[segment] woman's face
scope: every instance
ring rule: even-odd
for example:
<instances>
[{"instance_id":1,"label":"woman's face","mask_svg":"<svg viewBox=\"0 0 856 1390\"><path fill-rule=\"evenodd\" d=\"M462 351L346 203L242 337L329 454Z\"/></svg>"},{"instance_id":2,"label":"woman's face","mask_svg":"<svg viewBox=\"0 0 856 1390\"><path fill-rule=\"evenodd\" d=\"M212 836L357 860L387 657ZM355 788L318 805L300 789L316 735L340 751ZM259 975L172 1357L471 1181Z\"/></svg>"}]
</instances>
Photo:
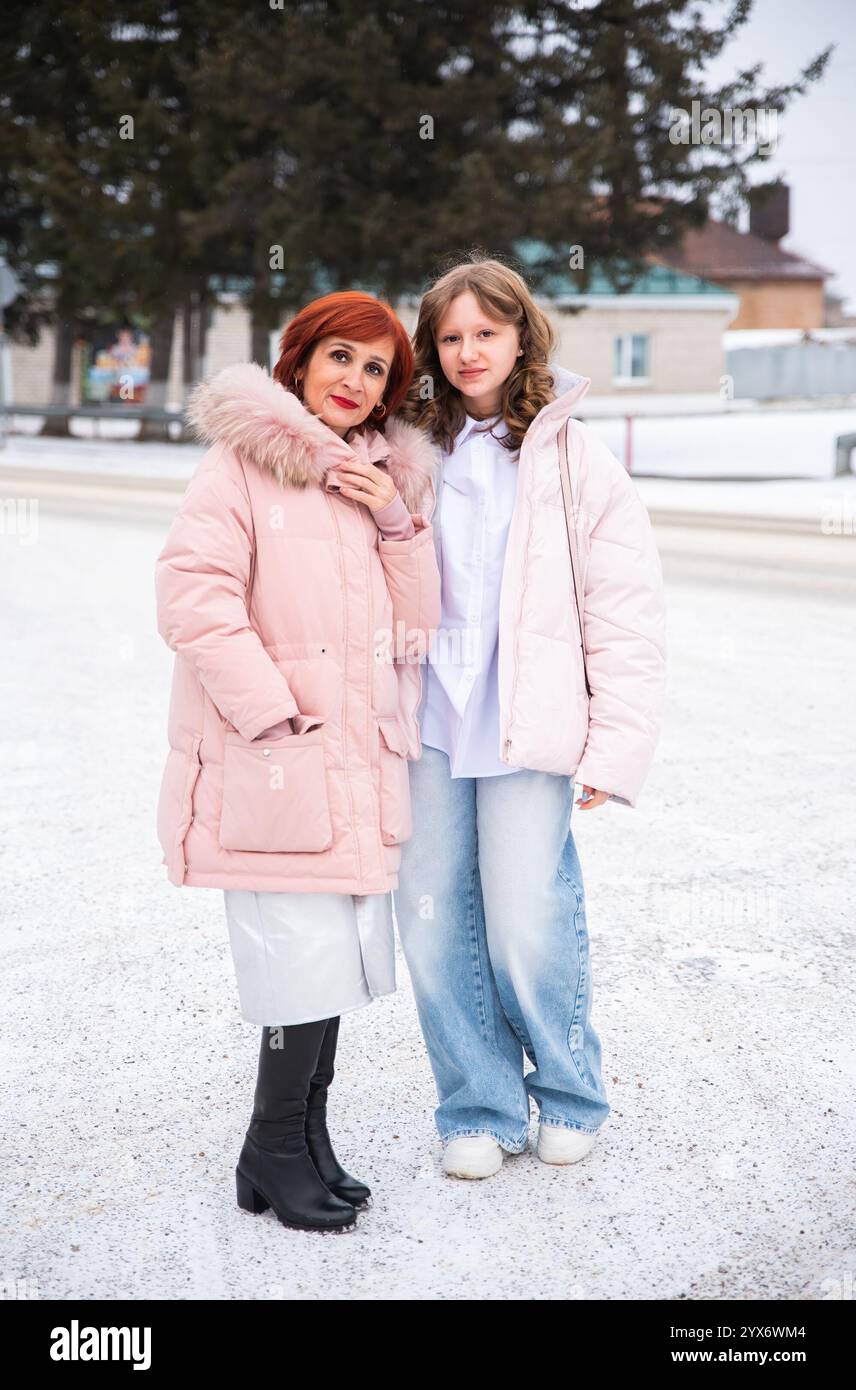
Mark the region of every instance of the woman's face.
<instances>
[{"instance_id":1,"label":"woman's face","mask_svg":"<svg viewBox=\"0 0 856 1390\"><path fill-rule=\"evenodd\" d=\"M500 408L502 386L514 367L520 346L518 330L514 325L500 322L486 314L472 291L467 290L456 297L450 304L437 327L436 348L443 371L452 386L462 394L465 409L471 414L484 417L497 413Z\"/></svg>"},{"instance_id":2,"label":"woman's face","mask_svg":"<svg viewBox=\"0 0 856 1390\"><path fill-rule=\"evenodd\" d=\"M308 360L297 374L301 382L304 405L341 437L368 417L376 404L380 403L387 385L395 348L392 336L359 342L331 334L317 341Z\"/></svg>"}]
</instances>

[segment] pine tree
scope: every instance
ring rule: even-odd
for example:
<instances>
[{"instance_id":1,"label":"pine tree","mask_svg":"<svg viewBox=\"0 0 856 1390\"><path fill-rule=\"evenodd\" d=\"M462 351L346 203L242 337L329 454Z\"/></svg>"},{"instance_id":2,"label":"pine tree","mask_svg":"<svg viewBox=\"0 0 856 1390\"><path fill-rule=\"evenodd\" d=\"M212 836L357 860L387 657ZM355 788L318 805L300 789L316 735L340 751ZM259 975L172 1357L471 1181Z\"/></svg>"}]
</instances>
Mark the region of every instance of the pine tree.
<instances>
[{"instance_id":1,"label":"pine tree","mask_svg":"<svg viewBox=\"0 0 856 1390\"><path fill-rule=\"evenodd\" d=\"M829 50L817 55L787 86L766 87L757 65L716 90L705 85L705 69L749 16L750 0L737 0L723 19L707 0L598 0L594 3L450 4L425 0L382 5L361 0L285 0L280 8L222 0L188 0L179 7L146 0L104 6L96 0L70 0L56 13L11 2L0 17L0 155L0 247L28 288L9 318L14 333L33 333L50 313L66 326L60 344L94 321L128 320L150 328L154 341L153 399L164 396L174 314L204 313L223 286L242 289L253 319L253 354L265 357L267 334L308 298L333 288L362 287L391 300L419 291L438 268L475 246L512 261L526 240L544 252L526 271L536 290L566 266L569 247L583 247L586 274L598 263L609 269L619 289L631 283L642 259L703 221L714 199L727 206L745 194L759 148L679 145L668 137L677 107L784 107L823 73ZM38 266L53 264L50 307Z\"/></svg>"}]
</instances>

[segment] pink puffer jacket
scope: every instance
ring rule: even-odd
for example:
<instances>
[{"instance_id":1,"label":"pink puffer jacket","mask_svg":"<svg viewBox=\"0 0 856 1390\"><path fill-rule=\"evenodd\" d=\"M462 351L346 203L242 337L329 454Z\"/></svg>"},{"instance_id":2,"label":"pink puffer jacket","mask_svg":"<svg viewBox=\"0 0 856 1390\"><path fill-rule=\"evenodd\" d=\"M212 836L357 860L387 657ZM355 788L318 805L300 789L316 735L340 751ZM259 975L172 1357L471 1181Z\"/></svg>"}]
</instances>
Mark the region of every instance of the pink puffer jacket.
<instances>
[{"instance_id":1,"label":"pink puffer jacket","mask_svg":"<svg viewBox=\"0 0 856 1390\"><path fill-rule=\"evenodd\" d=\"M180 885L283 891L378 893L397 886L401 844L412 832L407 761L421 753L415 716L422 684L418 668L440 616L439 579L431 526L416 508L433 466L433 451L419 431L402 421L389 420L385 434L370 430L346 443L254 363L224 370L194 390L188 413L201 437L212 443L190 482L156 564L157 629L176 654L169 717L169 745L158 807L158 833L170 882ZM408 540L384 540L369 509L336 491L335 468L356 458L385 464L412 516L416 534ZM297 732L259 739L259 735L298 713Z\"/></svg>"},{"instance_id":2,"label":"pink puffer jacket","mask_svg":"<svg viewBox=\"0 0 856 1390\"><path fill-rule=\"evenodd\" d=\"M665 601L661 563L648 513L631 477L590 426L573 418L591 380L553 365L556 396L532 420L518 454L518 478L501 581L498 642L499 758L510 766L573 776L576 782L608 792L612 800L635 806L652 761L660 733L665 691ZM587 692L559 466L559 432L567 428L580 564L582 623L591 696ZM442 451L435 445L435 472L416 508L433 523L436 550L441 566Z\"/></svg>"}]
</instances>

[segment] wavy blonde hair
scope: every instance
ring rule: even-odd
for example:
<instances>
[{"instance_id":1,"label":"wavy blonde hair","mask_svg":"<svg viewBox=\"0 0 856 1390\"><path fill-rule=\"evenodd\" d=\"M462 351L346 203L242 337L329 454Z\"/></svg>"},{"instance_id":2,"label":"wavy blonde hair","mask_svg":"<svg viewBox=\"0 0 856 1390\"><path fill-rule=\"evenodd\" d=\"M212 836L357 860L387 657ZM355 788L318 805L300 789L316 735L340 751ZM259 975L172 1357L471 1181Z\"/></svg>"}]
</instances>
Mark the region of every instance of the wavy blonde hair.
<instances>
[{"instance_id":1,"label":"wavy blonde hair","mask_svg":"<svg viewBox=\"0 0 856 1390\"><path fill-rule=\"evenodd\" d=\"M453 266L431 285L421 300L416 330L413 337L414 379L401 410L402 417L428 432L433 441L449 452L465 420L466 411L460 392L448 381L442 369L436 347L437 328L452 300L468 290L473 292L483 312L499 322L515 324L523 351L503 384L500 411L508 432L500 441L510 451L517 451L533 419L546 404L555 399L554 381L548 363L557 343L555 331L546 314L537 306L522 276L503 263L474 251L468 259ZM434 393L427 399L423 397L426 382L430 382Z\"/></svg>"}]
</instances>

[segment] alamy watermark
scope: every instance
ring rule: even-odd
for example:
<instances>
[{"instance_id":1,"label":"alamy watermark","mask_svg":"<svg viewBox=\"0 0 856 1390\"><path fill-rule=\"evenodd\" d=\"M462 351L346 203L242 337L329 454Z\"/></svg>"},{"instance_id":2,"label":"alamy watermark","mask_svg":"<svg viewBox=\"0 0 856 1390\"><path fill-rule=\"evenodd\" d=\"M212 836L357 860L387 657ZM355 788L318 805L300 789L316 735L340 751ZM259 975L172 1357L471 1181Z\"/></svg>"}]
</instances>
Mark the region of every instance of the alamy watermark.
<instances>
[{"instance_id":1,"label":"alamy watermark","mask_svg":"<svg viewBox=\"0 0 856 1390\"><path fill-rule=\"evenodd\" d=\"M16 497L7 497L0 500L0 536L17 537L20 544L33 545L38 539L38 498Z\"/></svg>"},{"instance_id":2,"label":"alamy watermark","mask_svg":"<svg viewBox=\"0 0 856 1390\"><path fill-rule=\"evenodd\" d=\"M693 100L689 110L673 106L670 117L672 124L669 130L669 139L672 144L696 145L755 146L760 154L768 154L776 150L778 134L778 110L774 108L702 107L701 100Z\"/></svg>"}]
</instances>

